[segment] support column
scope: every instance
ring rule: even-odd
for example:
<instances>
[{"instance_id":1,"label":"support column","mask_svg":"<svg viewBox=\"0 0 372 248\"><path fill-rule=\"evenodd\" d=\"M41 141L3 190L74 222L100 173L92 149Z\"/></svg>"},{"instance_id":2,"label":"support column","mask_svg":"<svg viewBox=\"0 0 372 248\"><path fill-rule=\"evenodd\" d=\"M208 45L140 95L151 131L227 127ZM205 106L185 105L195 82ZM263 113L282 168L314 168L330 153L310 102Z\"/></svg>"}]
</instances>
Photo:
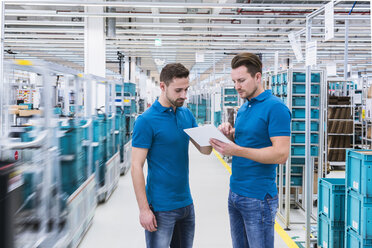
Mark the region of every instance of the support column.
<instances>
[{"instance_id":1,"label":"support column","mask_svg":"<svg viewBox=\"0 0 372 248\"><path fill-rule=\"evenodd\" d=\"M91 74L102 77L106 77L106 47L104 27L104 17L85 17L85 28L84 32L85 36L84 45L84 70L85 74ZM93 95L91 96L93 100L92 106L93 112L96 107L100 107L105 105L105 89L104 85L94 83L96 82L91 81L93 85L92 86ZM85 7L85 13L103 13L104 11L103 7Z\"/></svg>"},{"instance_id":2,"label":"support column","mask_svg":"<svg viewBox=\"0 0 372 248\"><path fill-rule=\"evenodd\" d=\"M4 50L4 26L5 12L4 14L5 5L3 1L1 1L0 4L0 136L1 138L4 134L4 120L3 116L4 112L3 105L4 107L4 90L5 86L3 70Z\"/></svg>"},{"instance_id":3,"label":"support column","mask_svg":"<svg viewBox=\"0 0 372 248\"><path fill-rule=\"evenodd\" d=\"M131 83L133 83L137 84L135 74L136 76L136 57L132 57L131 60L130 73L130 77L129 79Z\"/></svg>"},{"instance_id":4,"label":"support column","mask_svg":"<svg viewBox=\"0 0 372 248\"><path fill-rule=\"evenodd\" d=\"M305 99L305 104L306 108L305 113L305 157L306 158L305 163L305 176L306 174L305 183L306 183L305 188L305 199L306 217L305 225L306 231L306 248L310 248L311 243L310 242L310 237L311 231L310 233L311 220L310 215L311 217L311 209L312 199L310 199L311 191L311 181L312 183L311 176L312 172L311 167L312 169L311 161L312 163L311 156L311 143L310 139L311 127L311 66L307 64L306 69L306 86L305 90L306 94ZM312 18L307 18L306 23L306 43L312 42L311 36Z\"/></svg>"},{"instance_id":5,"label":"support column","mask_svg":"<svg viewBox=\"0 0 372 248\"><path fill-rule=\"evenodd\" d=\"M125 56L124 61L124 82L129 82L130 78L129 80L129 57Z\"/></svg>"}]
</instances>

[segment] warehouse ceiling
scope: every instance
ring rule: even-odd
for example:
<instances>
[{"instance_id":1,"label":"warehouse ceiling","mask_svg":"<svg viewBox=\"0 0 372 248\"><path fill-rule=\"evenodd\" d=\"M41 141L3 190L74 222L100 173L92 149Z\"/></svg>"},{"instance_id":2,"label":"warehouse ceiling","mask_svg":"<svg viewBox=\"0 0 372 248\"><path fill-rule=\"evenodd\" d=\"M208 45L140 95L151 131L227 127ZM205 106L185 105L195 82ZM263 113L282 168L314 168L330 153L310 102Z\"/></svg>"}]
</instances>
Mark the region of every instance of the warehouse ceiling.
<instances>
[{"instance_id":1,"label":"warehouse ceiling","mask_svg":"<svg viewBox=\"0 0 372 248\"><path fill-rule=\"evenodd\" d=\"M230 59L237 53L246 51L261 54L266 69L273 68L275 52L279 50L280 64L287 65L287 58L298 67L304 64L297 63L287 35L293 31L298 32L305 29L306 16L330 1L308 1L225 0L145 1L130 2L126 1L57 1L5 0L5 42L6 58L37 58L62 64L83 71L84 67L84 17L103 17L106 21L106 66L109 71L118 72L117 51L136 60L138 66L156 79L164 63L181 62L191 69L191 78L193 83L204 80L217 81L228 72ZM335 8L335 37L330 41L324 42L324 16L320 15L313 20L312 39L318 41L318 64L336 63L343 69L345 44L345 18L349 18L349 62L355 71L372 71L370 17L370 1L358 1L350 15L348 15L355 1L341 1ZM93 13L85 11L87 6L102 6L103 13ZM305 51L305 32L300 37L303 55ZM204 59L196 62L196 55ZM115 26L108 24L112 20Z\"/></svg>"}]
</instances>

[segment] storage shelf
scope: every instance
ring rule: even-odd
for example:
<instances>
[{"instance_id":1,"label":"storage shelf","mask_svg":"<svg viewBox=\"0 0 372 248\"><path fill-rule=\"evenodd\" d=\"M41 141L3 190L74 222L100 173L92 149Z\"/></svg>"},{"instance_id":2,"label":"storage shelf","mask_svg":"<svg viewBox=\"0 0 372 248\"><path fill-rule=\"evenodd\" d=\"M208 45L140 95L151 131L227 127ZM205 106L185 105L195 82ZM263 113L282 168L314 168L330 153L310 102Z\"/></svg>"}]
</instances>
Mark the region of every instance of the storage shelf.
<instances>
[{"instance_id":1,"label":"storage shelf","mask_svg":"<svg viewBox=\"0 0 372 248\"><path fill-rule=\"evenodd\" d=\"M353 121L353 119L328 119L328 121Z\"/></svg>"},{"instance_id":2,"label":"storage shelf","mask_svg":"<svg viewBox=\"0 0 372 248\"><path fill-rule=\"evenodd\" d=\"M304 133L307 131L291 131L291 133ZM319 131L311 131L311 134L319 134Z\"/></svg>"},{"instance_id":3,"label":"storage shelf","mask_svg":"<svg viewBox=\"0 0 372 248\"><path fill-rule=\"evenodd\" d=\"M352 105L329 105L326 107L334 108L341 107L345 108L346 107L350 107L351 109Z\"/></svg>"},{"instance_id":4,"label":"storage shelf","mask_svg":"<svg viewBox=\"0 0 372 248\"><path fill-rule=\"evenodd\" d=\"M300 94L296 93L297 94L292 94L292 96L306 96L305 92L304 94ZM311 96L320 96L320 94L311 94Z\"/></svg>"},{"instance_id":5,"label":"storage shelf","mask_svg":"<svg viewBox=\"0 0 372 248\"><path fill-rule=\"evenodd\" d=\"M305 155L301 156L298 155L294 156L289 157L291 158L305 158ZM317 156L310 156L313 157L319 157Z\"/></svg>"},{"instance_id":6,"label":"storage shelf","mask_svg":"<svg viewBox=\"0 0 372 248\"><path fill-rule=\"evenodd\" d=\"M294 119L290 119L293 121L304 121L307 119L303 118L298 118ZM319 121L319 119L313 119L315 118L311 119L311 121Z\"/></svg>"},{"instance_id":7,"label":"storage shelf","mask_svg":"<svg viewBox=\"0 0 372 248\"><path fill-rule=\"evenodd\" d=\"M292 108L300 108L304 109L307 107L305 106L292 106ZM311 109L318 109L321 107L317 106L311 106Z\"/></svg>"},{"instance_id":8,"label":"storage shelf","mask_svg":"<svg viewBox=\"0 0 372 248\"><path fill-rule=\"evenodd\" d=\"M329 161L330 165L333 166L345 166L345 162L338 162L334 161L333 163L333 161Z\"/></svg>"},{"instance_id":9,"label":"storage shelf","mask_svg":"<svg viewBox=\"0 0 372 248\"><path fill-rule=\"evenodd\" d=\"M291 145L299 145L303 146L306 144L304 143L291 143ZM318 144L311 144L311 146L315 146L316 147L320 145Z\"/></svg>"},{"instance_id":10,"label":"storage shelf","mask_svg":"<svg viewBox=\"0 0 372 248\"><path fill-rule=\"evenodd\" d=\"M351 147L345 148L329 147L327 148L330 150L340 150L351 149Z\"/></svg>"},{"instance_id":11,"label":"storage shelf","mask_svg":"<svg viewBox=\"0 0 372 248\"><path fill-rule=\"evenodd\" d=\"M327 133L327 135L337 135L348 136L352 136L355 134L351 134L337 133Z\"/></svg>"},{"instance_id":12,"label":"storage shelf","mask_svg":"<svg viewBox=\"0 0 372 248\"><path fill-rule=\"evenodd\" d=\"M293 81L292 84L306 84L306 82L297 82ZM311 82L312 85L317 84L321 84L318 82Z\"/></svg>"}]
</instances>

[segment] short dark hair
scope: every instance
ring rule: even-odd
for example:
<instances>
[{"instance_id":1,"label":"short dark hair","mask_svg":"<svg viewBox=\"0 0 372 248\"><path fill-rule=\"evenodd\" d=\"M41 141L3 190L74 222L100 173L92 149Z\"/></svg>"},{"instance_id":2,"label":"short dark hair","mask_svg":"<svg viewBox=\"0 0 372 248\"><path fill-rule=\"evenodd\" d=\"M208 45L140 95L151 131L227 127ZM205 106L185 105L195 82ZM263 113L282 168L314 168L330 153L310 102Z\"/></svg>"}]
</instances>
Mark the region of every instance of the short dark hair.
<instances>
[{"instance_id":1,"label":"short dark hair","mask_svg":"<svg viewBox=\"0 0 372 248\"><path fill-rule=\"evenodd\" d=\"M174 78L187 78L189 75L189 71L185 66L180 63L169 63L171 64L167 64L162 70L160 74L160 82L164 82L168 87L170 82L171 83Z\"/></svg>"},{"instance_id":2,"label":"short dark hair","mask_svg":"<svg viewBox=\"0 0 372 248\"><path fill-rule=\"evenodd\" d=\"M262 75L262 63L260 59L257 55L250 53L241 53L237 55L232 59L231 64L232 69L235 69L241 66L245 66L247 68L248 74L249 72L253 78L255 76L257 72L260 72Z\"/></svg>"}]
</instances>

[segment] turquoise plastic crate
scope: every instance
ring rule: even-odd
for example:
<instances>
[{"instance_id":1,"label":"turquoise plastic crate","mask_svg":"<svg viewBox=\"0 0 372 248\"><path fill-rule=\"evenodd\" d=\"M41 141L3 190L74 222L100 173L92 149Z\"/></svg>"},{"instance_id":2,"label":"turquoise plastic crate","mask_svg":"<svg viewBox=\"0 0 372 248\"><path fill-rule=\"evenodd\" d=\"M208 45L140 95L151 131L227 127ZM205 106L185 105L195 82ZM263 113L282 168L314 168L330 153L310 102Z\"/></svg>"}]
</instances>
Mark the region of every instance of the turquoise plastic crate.
<instances>
[{"instance_id":1,"label":"turquoise plastic crate","mask_svg":"<svg viewBox=\"0 0 372 248\"><path fill-rule=\"evenodd\" d=\"M292 78L293 82L306 82L306 74L301 72L293 72L293 76ZM320 73L312 73L311 76L311 82L320 82Z\"/></svg>"},{"instance_id":2,"label":"turquoise plastic crate","mask_svg":"<svg viewBox=\"0 0 372 248\"><path fill-rule=\"evenodd\" d=\"M305 117L305 108L295 108L293 109L292 110L292 118L297 119L304 119ZM317 109L311 109L311 118L314 119L318 119L319 117L319 110Z\"/></svg>"},{"instance_id":3,"label":"turquoise plastic crate","mask_svg":"<svg viewBox=\"0 0 372 248\"><path fill-rule=\"evenodd\" d=\"M277 81L280 85L282 82L282 74L278 74L277 77Z\"/></svg>"},{"instance_id":4,"label":"turquoise plastic crate","mask_svg":"<svg viewBox=\"0 0 372 248\"><path fill-rule=\"evenodd\" d=\"M219 126L221 123L221 111L217 111L219 112L215 112L214 119L214 124L215 126Z\"/></svg>"},{"instance_id":5,"label":"turquoise plastic crate","mask_svg":"<svg viewBox=\"0 0 372 248\"><path fill-rule=\"evenodd\" d=\"M349 188L346 195L346 220L345 218L347 228L351 229L354 231L364 239L372 239L372 204L367 204L363 201L363 197L354 191Z\"/></svg>"},{"instance_id":6,"label":"turquoise plastic crate","mask_svg":"<svg viewBox=\"0 0 372 248\"><path fill-rule=\"evenodd\" d=\"M292 133L292 143L305 143L305 134L301 133ZM311 134L311 143L314 144L318 144L319 140L319 135L317 134Z\"/></svg>"},{"instance_id":7,"label":"turquoise plastic crate","mask_svg":"<svg viewBox=\"0 0 372 248\"><path fill-rule=\"evenodd\" d=\"M372 203L372 150L355 150L349 149L346 153L346 184L348 189L351 189L362 195L364 197L366 197L366 203Z\"/></svg>"},{"instance_id":8,"label":"turquoise plastic crate","mask_svg":"<svg viewBox=\"0 0 372 248\"><path fill-rule=\"evenodd\" d=\"M291 155L294 156L305 156L305 146L303 145L292 145L291 148ZM318 156L318 147L316 146L311 146L311 156Z\"/></svg>"},{"instance_id":9,"label":"turquoise plastic crate","mask_svg":"<svg viewBox=\"0 0 372 248\"><path fill-rule=\"evenodd\" d=\"M282 74L283 78L283 83L287 83L288 81L287 77L287 73L284 73Z\"/></svg>"},{"instance_id":10,"label":"turquoise plastic crate","mask_svg":"<svg viewBox=\"0 0 372 248\"><path fill-rule=\"evenodd\" d=\"M238 101L238 97L236 96L225 96L224 100L227 101Z\"/></svg>"},{"instance_id":11,"label":"turquoise plastic crate","mask_svg":"<svg viewBox=\"0 0 372 248\"><path fill-rule=\"evenodd\" d=\"M237 102L227 102L229 103L224 103L224 106L238 106Z\"/></svg>"},{"instance_id":12,"label":"turquoise plastic crate","mask_svg":"<svg viewBox=\"0 0 372 248\"><path fill-rule=\"evenodd\" d=\"M285 95L287 94L287 85L286 84L282 84L282 94L286 94Z\"/></svg>"},{"instance_id":13,"label":"turquoise plastic crate","mask_svg":"<svg viewBox=\"0 0 372 248\"><path fill-rule=\"evenodd\" d=\"M305 96L295 96L292 98L292 102L293 106L305 106ZM319 97L311 97L311 106L319 106Z\"/></svg>"},{"instance_id":14,"label":"turquoise plastic crate","mask_svg":"<svg viewBox=\"0 0 372 248\"><path fill-rule=\"evenodd\" d=\"M305 158L291 158L291 160L292 166L294 164L298 164L305 165Z\"/></svg>"},{"instance_id":15,"label":"turquoise plastic crate","mask_svg":"<svg viewBox=\"0 0 372 248\"><path fill-rule=\"evenodd\" d=\"M294 174L302 174L303 172L303 165L298 165L292 164L291 167L291 175ZM287 172L286 171L286 166L283 166L283 173Z\"/></svg>"},{"instance_id":16,"label":"turquoise plastic crate","mask_svg":"<svg viewBox=\"0 0 372 248\"><path fill-rule=\"evenodd\" d=\"M318 219L318 244L320 247L329 248L342 248L344 247L345 237L345 226L343 225L336 226L332 225L326 217L322 215L320 215Z\"/></svg>"},{"instance_id":17,"label":"turquoise plastic crate","mask_svg":"<svg viewBox=\"0 0 372 248\"><path fill-rule=\"evenodd\" d=\"M346 192L345 179L343 178L320 178L318 181L318 216L321 215L327 217L331 225L340 225L340 224L344 225L345 219L345 196Z\"/></svg>"},{"instance_id":18,"label":"turquoise plastic crate","mask_svg":"<svg viewBox=\"0 0 372 248\"><path fill-rule=\"evenodd\" d=\"M304 84L293 84L293 94L305 94L306 90L306 85ZM311 94L319 94L320 90L320 85L318 84L314 84L312 85L311 86Z\"/></svg>"},{"instance_id":19,"label":"turquoise plastic crate","mask_svg":"<svg viewBox=\"0 0 372 248\"><path fill-rule=\"evenodd\" d=\"M127 96L135 96L136 92L136 84L132 83L124 83L124 93L125 91L124 95Z\"/></svg>"},{"instance_id":20,"label":"turquoise plastic crate","mask_svg":"<svg viewBox=\"0 0 372 248\"><path fill-rule=\"evenodd\" d=\"M72 160L61 160L61 186L63 191L69 195L70 195L84 182L85 170L85 166L84 161L85 155L83 149L81 145L83 138L83 131L81 127L76 127L73 120L70 120L68 126L62 126L60 130L64 131L64 135L59 139L60 148L60 152L62 156L70 156Z\"/></svg>"},{"instance_id":21,"label":"turquoise plastic crate","mask_svg":"<svg viewBox=\"0 0 372 248\"><path fill-rule=\"evenodd\" d=\"M295 187L302 186L302 174L301 176L291 175L291 186ZM286 185L285 175L284 177L283 175L283 185ZM279 182L278 179L279 181L279 176L277 176L277 182Z\"/></svg>"},{"instance_id":22,"label":"turquoise plastic crate","mask_svg":"<svg viewBox=\"0 0 372 248\"><path fill-rule=\"evenodd\" d=\"M276 77L274 74L272 77L272 84L275 85L277 81Z\"/></svg>"},{"instance_id":23,"label":"turquoise plastic crate","mask_svg":"<svg viewBox=\"0 0 372 248\"><path fill-rule=\"evenodd\" d=\"M292 121L292 131L305 131L305 121ZM311 123L311 131L319 131L319 124L317 122L313 121Z\"/></svg>"},{"instance_id":24,"label":"turquoise plastic crate","mask_svg":"<svg viewBox=\"0 0 372 248\"><path fill-rule=\"evenodd\" d=\"M224 88L224 95L237 95L238 94L235 88Z\"/></svg>"},{"instance_id":25,"label":"turquoise plastic crate","mask_svg":"<svg viewBox=\"0 0 372 248\"><path fill-rule=\"evenodd\" d=\"M198 124L204 124L206 120L206 118L204 117L197 117L196 120Z\"/></svg>"},{"instance_id":26,"label":"turquoise plastic crate","mask_svg":"<svg viewBox=\"0 0 372 248\"><path fill-rule=\"evenodd\" d=\"M122 86L121 85L117 85L116 83L115 87L115 91L118 93L121 93Z\"/></svg>"},{"instance_id":27,"label":"turquoise plastic crate","mask_svg":"<svg viewBox=\"0 0 372 248\"><path fill-rule=\"evenodd\" d=\"M345 242L345 247L348 248L372 248L372 239L363 239L352 230L348 229L346 229Z\"/></svg>"},{"instance_id":28,"label":"turquoise plastic crate","mask_svg":"<svg viewBox=\"0 0 372 248\"><path fill-rule=\"evenodd\" d=\"M283 94L282 87L280 84L277 88L278 93L277 91L278 95L282 95Z\"/></svg>"},{"instance_id":29,"label":"turquoise plastic crate","mask_svg":"<svg viewBox=\"0 0 372 248\"><path fill-rule=\"evenodd\" d=\"M287 97L288 96L284 96L283 95L282 100L285 105L287 105L288 102Z\"/></svg>"}]
</instances>

